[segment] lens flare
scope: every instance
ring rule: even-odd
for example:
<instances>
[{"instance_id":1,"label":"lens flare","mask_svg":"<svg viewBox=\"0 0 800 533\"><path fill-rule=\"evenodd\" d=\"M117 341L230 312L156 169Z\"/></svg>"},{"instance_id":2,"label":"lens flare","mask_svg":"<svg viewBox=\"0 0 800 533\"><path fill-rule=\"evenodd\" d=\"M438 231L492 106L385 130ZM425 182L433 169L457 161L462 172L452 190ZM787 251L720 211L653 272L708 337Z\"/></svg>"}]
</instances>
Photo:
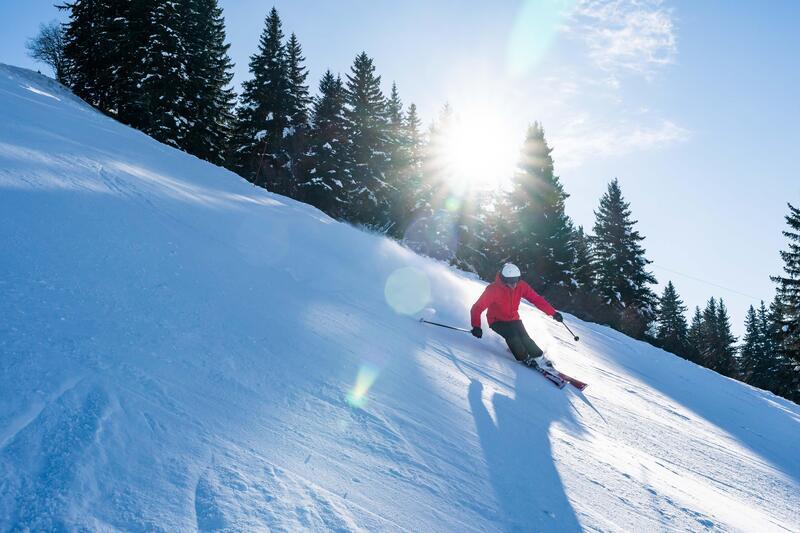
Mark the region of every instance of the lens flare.
<instances>
[{"instance_id":1,"label":"lens flare","mask_svg":"<svg viewBox=\"0 0 800 533\"><path fill-rule=\"evenodd\" d=\"M450 196L445 201L445 207L449 212L454 213L458 212L461 207L461 202L456 196Z\"/></svg>"},{"instance_id":2,"label":"lens flare","mask_svg":"<svg viewBox=\"0 0 800 533\"><path fill-rule=\"evenodd\" d=\"M507 53L507 70L513 76L521 76L527 74L544 56L558 32L574 3L574 0L526 0L520 9L509 38Z\"/></svg>"},{"instance_id":3,"label":"lens flare","mask_svg":"<svg viewBox=\"0 0 800 533\"><path fill-rule=\"evenodd\" d=\"M425 273L412 267L404 267L393 272L388 278L385 285L385 298L388 304L397 312L401 314L412 315L423 309L429 302L431 298L431 289L429 279Z\"/></svg>"},{"instance_id":4,"label":"lens flare","mask_svg":"<svg viewBox=\"0 0 800 533\"><path fill-rule=\"evenodd\" d=\"M366 405L368 392L376 380L379 374L379 369L375 366L369 363L363 363L359 368L356 379L356 383L348 395L347 399L349 404L353 407L358 408L362 408Z\"/></svg>"}]
</instances>

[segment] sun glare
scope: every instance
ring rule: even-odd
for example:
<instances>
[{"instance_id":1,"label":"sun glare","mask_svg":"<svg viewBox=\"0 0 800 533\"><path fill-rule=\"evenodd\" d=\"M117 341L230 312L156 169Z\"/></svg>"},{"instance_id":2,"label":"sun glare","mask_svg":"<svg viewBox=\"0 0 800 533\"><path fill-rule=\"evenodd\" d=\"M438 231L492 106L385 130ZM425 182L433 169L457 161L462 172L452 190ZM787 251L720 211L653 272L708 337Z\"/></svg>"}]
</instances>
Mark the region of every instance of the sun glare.
<instances>
[{"instance_id":1,"label":"sun glare","mask_svg":"<svg viewBox=\"0 0 800 533\"><path fill-rule=\"evenodd\" d=\"M450 186L461 192L479 189L492 189L500 187L507 183L513 173L519 153L522 138L516 135L511 126L503 120L503 114L498 110L476 108L470 109L460 109L443 135L441 147L444 166Z\"/></svg>"}]
</instances>

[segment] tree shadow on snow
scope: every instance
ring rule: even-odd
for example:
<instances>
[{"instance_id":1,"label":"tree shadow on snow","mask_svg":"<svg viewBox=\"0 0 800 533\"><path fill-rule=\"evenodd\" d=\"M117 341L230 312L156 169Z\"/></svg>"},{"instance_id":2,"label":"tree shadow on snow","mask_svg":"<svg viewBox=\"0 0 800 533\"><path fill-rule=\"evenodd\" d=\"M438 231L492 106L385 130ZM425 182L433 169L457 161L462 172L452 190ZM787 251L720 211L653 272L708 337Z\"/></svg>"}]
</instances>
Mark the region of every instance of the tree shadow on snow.
<instances>
[{"instance_id":1,"label":"tree shadow on snow","mask_svg":"<svg viewBox=\"0 0 800 533\"><path fill-rule=\"evenodd\" d=\"M514 398L496 392L492 397L493 419L482 399L482 383L476 379L471 380L468 396L489 476L502 517L501 530L510 531L581 531L580 525L564 490L563 484L554 463L549 432L550 426L557 421L567 424L574 424L568 398L559 391L544 389L552 386L530 371L521 367L513 369L515 375Z\"/></svg>"}]
</instances>

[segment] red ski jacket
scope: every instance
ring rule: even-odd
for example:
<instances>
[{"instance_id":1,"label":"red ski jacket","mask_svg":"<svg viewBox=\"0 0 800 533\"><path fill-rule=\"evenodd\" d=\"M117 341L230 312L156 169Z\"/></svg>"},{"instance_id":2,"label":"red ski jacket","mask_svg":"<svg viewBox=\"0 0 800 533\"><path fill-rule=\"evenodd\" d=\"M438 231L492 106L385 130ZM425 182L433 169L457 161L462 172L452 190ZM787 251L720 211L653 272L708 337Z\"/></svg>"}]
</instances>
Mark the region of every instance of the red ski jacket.
<instances>
[{"instance_id":1,"label":"red ski jacket","mask_svg":"<svg viewBox=\"0 0 800 533\"><path fill-rule=\"evenodd\" d=\"M511 321L520 319L518 309L521 298L524 298L548 315L553 316L556 311L544 298L537 293L525 282L520 280L513 289L502 282L498 273L494 282L487 286L483 293L471 308L471 327L481 327L481 314L488 308L487 318L490 326L496 321Z\"/></svg>"}]
</instances>

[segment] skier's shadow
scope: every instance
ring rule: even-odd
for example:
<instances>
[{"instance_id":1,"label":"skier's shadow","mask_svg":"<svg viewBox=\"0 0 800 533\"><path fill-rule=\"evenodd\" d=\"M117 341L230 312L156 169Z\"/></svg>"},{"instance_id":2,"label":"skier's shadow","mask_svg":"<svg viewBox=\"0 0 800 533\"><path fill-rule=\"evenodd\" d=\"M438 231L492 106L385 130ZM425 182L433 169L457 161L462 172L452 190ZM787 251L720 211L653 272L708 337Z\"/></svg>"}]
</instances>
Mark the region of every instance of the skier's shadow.
<instances>
[{"instance_id":1,"label":"skier's shadow","mask_svg":"<svg viewBox=\"0 0 800 533\"><path fill-rule=\"evenodd\" d=\"M482 399L482 383L471 379L468 396L477 431L500 512L501 528L506 531L581 531L580 525L566 494L553 460L549 431L551 424L557 421L568 424L574 423L567 397L558 397L556 401L546 401L553 397L549 392L561 392L542 388L553 387L524 367L515 368L515 398L495 392L491 400L495 417L491 417Z\"/></svg>"}]
</instances>

